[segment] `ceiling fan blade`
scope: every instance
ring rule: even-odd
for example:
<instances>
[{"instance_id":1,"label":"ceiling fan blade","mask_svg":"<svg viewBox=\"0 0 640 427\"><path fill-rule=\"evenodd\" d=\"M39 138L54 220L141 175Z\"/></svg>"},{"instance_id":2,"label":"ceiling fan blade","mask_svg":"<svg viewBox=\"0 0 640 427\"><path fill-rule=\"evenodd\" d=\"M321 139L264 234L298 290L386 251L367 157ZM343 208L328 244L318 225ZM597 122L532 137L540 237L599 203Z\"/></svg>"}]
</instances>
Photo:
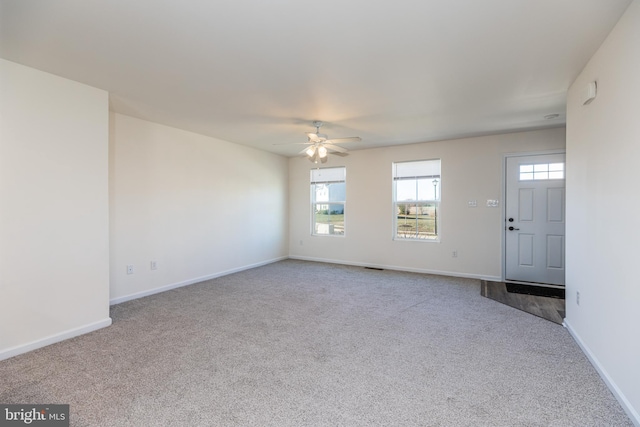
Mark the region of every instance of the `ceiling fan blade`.
<instances>
[{"instance_id":1,"label":"ceiling fan blade","mask_svg":"<svg viewBox=\"0 0 640 427\"><path fill-rule=\"evenodd\" d=\"M359 137L347 137L345 138L338 138L326 140L327 143L332 143L330 144L339 143L354 142L361 141L361 138Z\"/></svg>"},{"instance_id":2,"label":"ceiling fan blade","mask_svg":"<svg viewBox=\"0 0 640 427\"><path fill-rule=\"evenodd\" d=\"M346 153L348 150L342 147L336 146L338 145L333 145L329 143L325 143L324 145L327 149L338 152L342 153Z\"/></svg>"}]
</instances>

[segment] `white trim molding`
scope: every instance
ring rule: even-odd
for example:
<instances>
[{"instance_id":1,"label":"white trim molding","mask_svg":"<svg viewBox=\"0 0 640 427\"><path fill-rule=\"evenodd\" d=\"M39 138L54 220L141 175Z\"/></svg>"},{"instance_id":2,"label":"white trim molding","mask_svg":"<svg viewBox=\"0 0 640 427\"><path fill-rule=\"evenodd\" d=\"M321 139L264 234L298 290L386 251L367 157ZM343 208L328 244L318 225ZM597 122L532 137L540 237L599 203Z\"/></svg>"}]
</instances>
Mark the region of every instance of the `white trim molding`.
<instances>
[{"instance_id":1,"label":"white trim molding","mask_svg":"<svg viewBox=\"0 0 640 427\"><path fill-rule=\"evenodd\" d=\"M265 261L228 270L199 277L194 278L179 282L131 294L116 298L110 300L110 305L114 305L163 292L182 287L198 283L220 277L250 269L266 265L287 259L289 256L284 256Z\"/></svg>"},{"instance_id":2,"label":"white trim molding","mask_svg":"<svg viewBox=\"0 0 640 427\"><path fill-rule=\"evenodd\" d=\"M112 323L112 318L108 318L83 326L65 331L25 344L6 349L0 352L0 361L53 344L69 339L110 326Z\"/></svg>"},{"instance_id":3,"label":"white trim molding","mask_svg":"<svg viewBox=\"0 0 640 427\"><path fill-rule=\"evenodd\" d=\"M497 276L493 276L473 274L466 273L445 271L425 269L379 264L352 262L348 262L337 259L329 259L313 257L295 256L288 256L289 259L336 264L345 265L374 268L398 271L446 276L455 277L476 279L490 281L502 281L501 277Z\"/></svg>"},{"instance_id":4,"label":"white trim molding","mask_svg":"<svg viewBox=\"0 0 640 427\"><path fill-rule=\"evenodd\" d=\"M590 350L571 326L567 319L564 319L563 325L574 339L580 347L614 396L616 398L635 426L640 427L640 415L608 374L597 358Z\"/></svg>"}]
</instances>

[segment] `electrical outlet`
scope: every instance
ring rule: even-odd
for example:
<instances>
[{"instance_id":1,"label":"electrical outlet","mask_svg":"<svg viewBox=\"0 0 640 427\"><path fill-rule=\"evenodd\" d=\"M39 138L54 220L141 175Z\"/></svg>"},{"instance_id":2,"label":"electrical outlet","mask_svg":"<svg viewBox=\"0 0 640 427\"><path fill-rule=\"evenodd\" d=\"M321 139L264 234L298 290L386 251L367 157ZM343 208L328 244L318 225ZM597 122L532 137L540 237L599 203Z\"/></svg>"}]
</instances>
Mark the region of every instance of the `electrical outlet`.
<instances>
[{"instance_id":1,"label":"electrical outlet","mask_svg":"<svg viewBox=\"0 0 640 427\"><path fill-rule=\"evenodd\" d=\"M580 293L578 290L576 293L576 304L579 305L580 305Z\"/></svg>"},{"instance_id":2,"label":"electrical outlet","mask_svg":"<svg viewBox=\"0 0 640 427\"><path fill-rule=\"evenodd\" d=\"M127 265L126 268L126 273L129 275L134 273L134 266L132 265Z\"/></svg>"},{"instance_id":3,"label":"electrical outlet","mask_svg":"<svg viewBox=\"0 0 640 427\"><path fill-rule=\"evenodd\" d=\"M153 270L157 270L157 262L154 260L153 259L150 263L150 269Z\"/></svg>"},{"instance_id":4,"label":"electrical outlet","mask_svg":"<svg viewBox=\"0 0 640 427\"><path fill-rule=\"evenodd\" d=\"M453 250L452 253L452 257L457 258L458 256L458 252L457 250Z\"/></svg>"}]
</instances>

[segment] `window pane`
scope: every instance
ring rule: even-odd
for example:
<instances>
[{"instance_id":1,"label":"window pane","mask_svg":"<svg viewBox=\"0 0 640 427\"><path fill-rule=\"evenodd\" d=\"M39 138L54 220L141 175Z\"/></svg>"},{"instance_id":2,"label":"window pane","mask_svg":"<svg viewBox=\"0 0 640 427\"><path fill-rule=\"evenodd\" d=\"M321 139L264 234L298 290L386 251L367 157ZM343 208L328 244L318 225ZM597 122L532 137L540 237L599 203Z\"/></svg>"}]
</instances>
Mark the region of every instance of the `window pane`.
<instances>
[{"instance_id":1,"label":"window pane","mask_svg":"<svg viewBox=\"0 0 640 427\"><path fill-rule=\"evenodd\" d=\"M340 182L338 183L321 183L315 184L315 202L336 201L344 201L346 197L346 182Z\"/></svg>"},{"instance_id":2,"label":"window pane","mask_svg":"<svg viewBox=\"0 0 640 427\"><path fill-rule=\"evenodd\" d=\"M397 228L396 237L410 239L435 239L437 236L437 205L426 203L419 204L413 203L402 203L397 205L397 220L396 224Z\"/></svg>"},{"instance_id":3,"label":"window pane","mask_svg":"<svg viewBox=\"0 0 640 427\"><path fill-rule=\"evenodd\" d=\"M534 172L534 180L544 180L548 179L548 172L546 171L542 171L544 172Z\"/></svg>"},{"instance_id":4,"label":"window pane","mask_svg":"<svg viewBox=\"0 0 640 427\"><path fill-rule=\"evenodd\" d=\"M526 172L533 172L533 165L520 165L520 171L521 173Z\"/></svg>"},{"instance_id":5,"label":"window pane","mask_svg":"<svg viewBox=\"0 0 640 427\"><path fill-rule=\"evenodd\" d=\"M551 164L521 165L520 166L520 173L519 178L521 181L526 180L536 180L559 179L564 179L564 163L553 163Z\"/></svg>"},{"instance_id":6,"label":"window pane","mask_svg":"<svg viewBox=\"0 0 640 427\"><path fill-rule=\"evenodd\" d=\"M339 183L334 183L328 184L328 201L344 201L346 197L346 182L341 182Z\"/></svg>"},{"instance_id":7,"label":"window pane","mask_svg":"<svg viewBox=\"0 0 640 427\"><path fill-rule=\"evenodd\" d=\"M432 188L430 189L427 184L428 180L426 179L419 179L416 181L417 185L417 196L416 200L432 200L433 193L433 189Z\"/></svg>"},{"instance_id":8,"label":"window pane","mask_svg":"<svg viewBox=\"0 0 640 427\"><path fill-rule=\"evenodd\" d=\"M437 178L431 178L427 179L418 179L418 200L437 200L440 195L440 180Z\"/></svg>"},{"instance_id":9,"label":"window pane","mask_svg":"<svg viewBox=\"0 0 640 427\"><path fill-rule=\"evenodd\" d=\"M329 186L326 184L315 184L315 202L322 202L329 201Z\"/></svg>"},{"instance_id":10,"label":"window pane","mask_svg":"<svg viewBox=\"0 0 640 427\"><path fill-rule=\"evenodd\" d=\"M327 235L340 235L344 234L344 205L340 204L316 204L314 212L314 234Z\"/></svg>"},{"instance_id":11,"label":"window pane","mask_svg":"<svg viewBox=\"0 0 640 427\"><path fill-rule=\"evenodd\" d=\"M427 179L418 179L418 200L438 200L440 193L440 179L436 178L431 178Z\"/></svg>"},{"instance_id":12,"label":"window pane","mask_svg":"<svg viewBox=\"0 0 640 427\"><path fill-rule=\"evenodd\" d=\"M413 201L417 200L416 185L416 180L409 179L407 180L401 180L395 181L396 185L396 201Z\"/></svg>"}]
</instances>

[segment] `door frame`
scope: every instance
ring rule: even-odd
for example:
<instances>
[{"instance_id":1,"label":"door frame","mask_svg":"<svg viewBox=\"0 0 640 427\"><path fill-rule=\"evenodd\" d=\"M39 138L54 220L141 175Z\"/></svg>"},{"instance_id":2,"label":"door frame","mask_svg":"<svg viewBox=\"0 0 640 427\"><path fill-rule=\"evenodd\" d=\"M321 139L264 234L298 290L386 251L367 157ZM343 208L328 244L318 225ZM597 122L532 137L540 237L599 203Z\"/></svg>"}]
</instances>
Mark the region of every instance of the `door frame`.
<instances>
[{"instance_id":1,"label":"door frame","mask_svg":"<svg viewBox=\"0 0 640 427\"><path fill-rule=\"evenodd\" d=\"M566 149L556 149L552 150L547 150L524 152L512 152L503 154L502 165L502 188L501 231L501 281L505 283L506 277L506 232L507 222L506 207L507 203L506 199L507 195L507 159L513 157L537 156L541 155L562 154L566 154ZM533 283L529 282L520 282L523 284L545 287L565 289L565 286L557 285ZM565 180L566 178L566 162L565 164ZM521 283L519 282L510 281L510 283ZM565 221L565 230L566 228L566 219Z\"/></svg>"}]
</instances>

